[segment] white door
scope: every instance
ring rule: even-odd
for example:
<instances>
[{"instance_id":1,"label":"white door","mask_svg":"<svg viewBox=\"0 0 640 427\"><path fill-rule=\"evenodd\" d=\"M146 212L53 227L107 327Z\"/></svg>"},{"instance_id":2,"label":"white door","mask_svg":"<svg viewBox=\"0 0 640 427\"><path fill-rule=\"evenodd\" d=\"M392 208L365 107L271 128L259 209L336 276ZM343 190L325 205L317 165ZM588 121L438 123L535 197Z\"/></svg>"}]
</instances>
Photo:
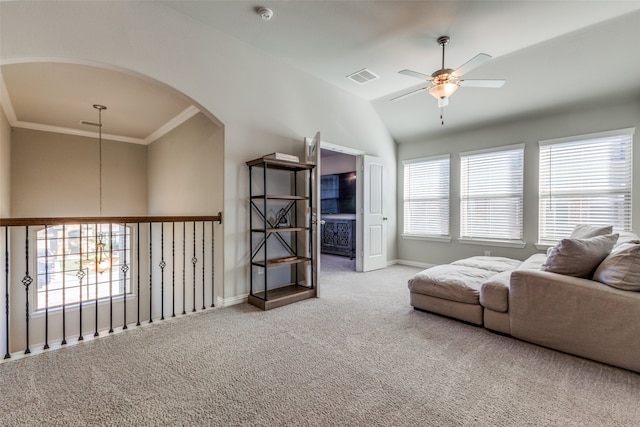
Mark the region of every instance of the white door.
<instances>
[{"instance_id":1,"label":"white door","mask_svg":"<svg viewBox=\"0 0 640 427\"><path fill-rule=\"evenodd\" d=\"M362 271L368 271L385 268L387 263L386 254L386 218L383 212L383 167L382 163L378 158L372 156L362 155L362 164L363 200L363 254Z\"/></svg>"},{"instance_id":2,"label":"white door","mask_svg":"<svg viewBox=\"0 0 640 427\"><path fill-rule=\"evenodd\" d=\"M305 138L305 155L304 159L305 163L312 163L316 165L311 174L311 183L310 187L312 194L312 210L309 212L312 231L311 236L312 241L306 243L311 245L312 262L310 268L310 276L316 289L316 293L319 298L320 294L320 288L318 279L320 267L320 181L321 165L320 132L317 132L314 138Z\"/></svg>"}]
</instances>

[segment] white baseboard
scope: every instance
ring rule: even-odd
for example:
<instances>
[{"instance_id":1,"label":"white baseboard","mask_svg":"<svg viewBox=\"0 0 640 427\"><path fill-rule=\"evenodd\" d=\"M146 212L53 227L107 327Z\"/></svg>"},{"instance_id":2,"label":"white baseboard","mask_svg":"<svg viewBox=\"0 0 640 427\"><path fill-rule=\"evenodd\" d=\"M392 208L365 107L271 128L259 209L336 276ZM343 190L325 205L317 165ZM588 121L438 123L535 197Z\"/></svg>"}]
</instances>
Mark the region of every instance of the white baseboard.
<instances>
[{"instance_id":1,"label":"white baseboard","mask_svg":"<svg viewBox=\"0 0 640 427\"><path fill-rule=\"evenodd\" d=\"M396 260L396 263L399 264L404 265L421 268L428 268L433 267L438 264L434 264L419 262L407 260Z\"/></svg>"},{"instance_id":2,"label":"white baseboard","mask_svg":"<svg viewBox=\"0 0 640 427\"><path fill-rule=\"evenodd\" d=\"M226 307L244 303L245 302L247 302L248 296L248 294L243 294L236 296L227 298L217 297L216 302L216 307Z\"/></svg>"}]
</instances>

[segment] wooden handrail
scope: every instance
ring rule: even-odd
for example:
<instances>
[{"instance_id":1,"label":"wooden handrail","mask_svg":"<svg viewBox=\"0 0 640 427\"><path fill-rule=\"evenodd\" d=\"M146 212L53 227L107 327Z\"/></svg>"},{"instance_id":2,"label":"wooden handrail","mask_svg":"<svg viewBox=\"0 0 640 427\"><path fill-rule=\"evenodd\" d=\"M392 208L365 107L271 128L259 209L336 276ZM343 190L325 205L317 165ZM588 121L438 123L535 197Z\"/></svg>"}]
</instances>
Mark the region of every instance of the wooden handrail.
<instances>
[{"instance_id":1,"label":"wooden handrail","mask_svg":"<svg viewBox=\"0 0 640 427\"><path fill-rule=\"evenodd\" d=\"M218 215L208 216L119 216L109 217L105 216L97 217L53 217L31 218L0 218L0 227L9 226L31 226L48 225L71 224L94 224L115 223L119 224L169 222L189 222L212 221L222 224L222 214L220 211Z\"/></svg>"}]
</instances>

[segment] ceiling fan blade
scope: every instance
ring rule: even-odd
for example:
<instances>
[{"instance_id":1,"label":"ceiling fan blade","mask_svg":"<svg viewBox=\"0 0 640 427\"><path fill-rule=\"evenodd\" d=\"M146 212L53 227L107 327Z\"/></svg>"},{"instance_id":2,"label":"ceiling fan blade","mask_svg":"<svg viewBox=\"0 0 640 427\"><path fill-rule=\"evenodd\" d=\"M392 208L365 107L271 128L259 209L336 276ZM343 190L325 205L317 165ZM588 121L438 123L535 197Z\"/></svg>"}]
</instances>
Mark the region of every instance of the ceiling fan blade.
<instances>
[{"instance_id":1,"label":"ceiling fan blade","mask_svg":"<svg viewBox=\"0 0 640 427\"><path fill-rule=\"evenodd\" d=\"M491 59L492 58L489 54L480 53L454 71L452 74L457 77L461 77L462 76L469 71L478 66Z\"/></svg>"},{"instance_id":2,"label":"ceiling fan blade","mask_svg":"<svg viewBox=\"0 0 640 427\"><path fill-rule=\"evenodd\" d=\"M441 108L442 108L448 105L449 103L448 97L443 97L445 98L438 98L438 107Z\"/></svg>"},{"instance_id":3,"label":"ceiling fan blade","mask_svg":"<svg viewBox=\"0 0 640 427\"><path fill-rule=\"evenodd\" d=\"M429 89L429 87L424 87L404 94L394 98L390 99L390 101L397 101L413 95L418 93Z\"/></svg>"},{"instance_id":4,"label":"ceiling fan blade","mask_svg":"<svg viewBox=\"0 0 640 427\"><path fill-rule=\"evenodd\" d=\"M458 83L461 87L468 87L489 88L500 88L505 84L506 80L496 79L487 79L475 80L472 79L468 80L459 80Z\"/></svg>"},{"instance_id":5,"label":"ceiling fan blade","mask_svg":"<svg viewBox=\"0 0 640 427\"><path fill-rule=\"evenodd\" d=\"M425 74L410 70L404 70L399 71L399 74L401 74L417 78L422 80L426 80L431 81L432 77Z\"/></svg>"}]
</instances>

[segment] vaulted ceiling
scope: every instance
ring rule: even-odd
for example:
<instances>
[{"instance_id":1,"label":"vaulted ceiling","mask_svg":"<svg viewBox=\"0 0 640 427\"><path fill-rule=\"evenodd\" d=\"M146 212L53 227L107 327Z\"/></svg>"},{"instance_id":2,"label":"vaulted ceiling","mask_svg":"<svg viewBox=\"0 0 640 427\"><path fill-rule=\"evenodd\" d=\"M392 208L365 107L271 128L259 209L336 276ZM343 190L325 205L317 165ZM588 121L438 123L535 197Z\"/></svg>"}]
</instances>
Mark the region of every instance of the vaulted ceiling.
<instances>
[{"instance_id":1,"label":"vaulted ceiling","mask_svg":"<svg viewBox=\"0 0 640 427\"><path fill-rule=\"evenodd\" d=\"M372 103L395 140L400 143L420 141L439 133L531 115L621 96L640 96L640 59L637 44L640 39L640 1L401 1L265 1L258 3L243 1L162 1L167 8L242 41L280 60ZM189 101L169 89L137 77L84 65L25 63L3 65L2 72L16 123L64 128L76 133L88 131L79 124L81 120L97 121L97 113L89 106L97 99L108 99L108 127L104 131L117 139L144 143L198 111ZM446 49L446 67L455 69L480 52L494 57L464 76L472 79L499 78L508 81L501 89L462 88L454 94L444 112L445 125L441 124L436 100L425 91L392 103L391 98L425 86L425 82L397 73L404 68L429 75L441 67L441 49L435 40L444 34L452 38ZM380 77L361 86L346 77L364 67ZM256 11L259 6L272 8L274 17L268 21L262 20Z\"/></svg>"}]
</instances>

